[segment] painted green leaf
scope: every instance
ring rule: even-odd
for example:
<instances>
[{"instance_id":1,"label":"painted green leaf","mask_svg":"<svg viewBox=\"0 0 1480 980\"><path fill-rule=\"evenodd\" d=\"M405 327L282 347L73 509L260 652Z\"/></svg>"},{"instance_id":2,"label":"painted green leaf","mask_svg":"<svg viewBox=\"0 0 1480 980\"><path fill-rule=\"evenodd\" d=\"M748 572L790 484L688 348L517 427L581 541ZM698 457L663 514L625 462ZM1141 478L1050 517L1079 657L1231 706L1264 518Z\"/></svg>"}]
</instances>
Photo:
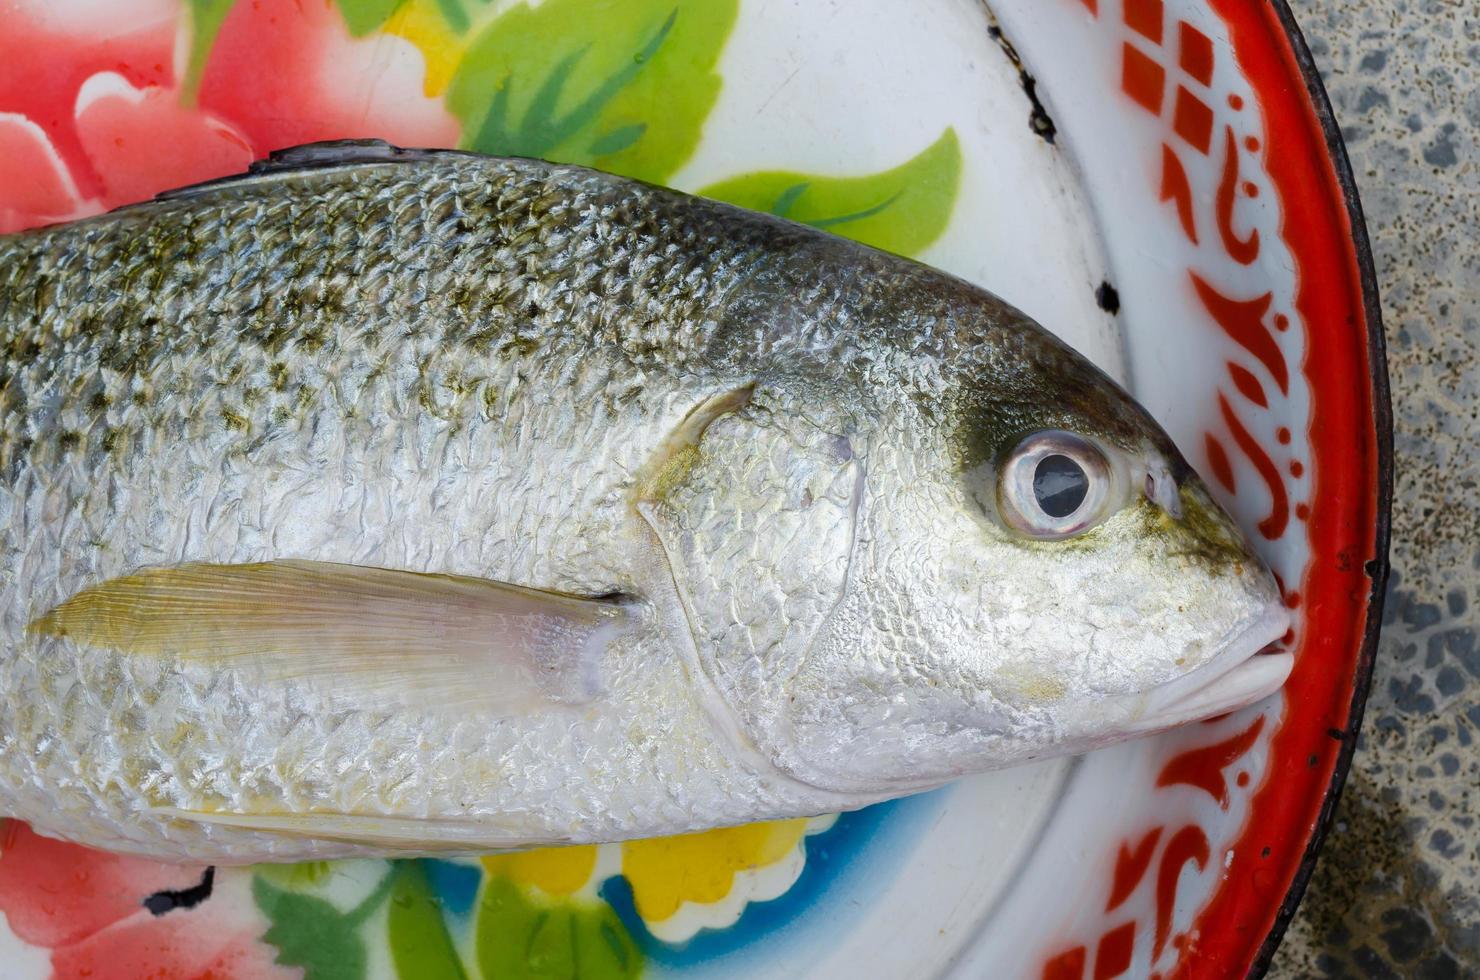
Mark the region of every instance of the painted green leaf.
<instances>
[{"instance_id":1,"label":"painted green leaf","mask_svg":"<svg viewBox=\"0 0 1480 980\"><path fill-rule=\"evenodd\" d=\"M735 19L738 0L545 0L536 7L521 3L488 24L470 44L447 93L448 108L462 121L464 146L488 153L529 156L585 165L653 181L666 179L692 154L700 139L702 124L716 100L722 82L714 67Z\"/></svg>"},{"instance_id":2,"label":"painted green leaf","mask_svg":"<svg viewBox=\"0 0 1480 980\"><path fill-rule=\"evenodd\" d=\"M380 27L406 0L337 0L337 4L351 34L355 36L362 36Z\"/></svg>"},{"instance_id":3,"label":"painted green leaf","mask_svg":"<svg viewBox=\"0 0 1480 980\"><path fill-rule=\"evenodd\" d=\"M366 967L366 952L357 930L357 916L342 914L328 901L275 887L261 876L253 876L253 893L256 903L271 923L263 939L278 950L276 960L279 964L303 967L305 980L363 980Z\"/></svg>"},{"instance_id":4,"label":"painted green leaf","mask_svg":"<svg viewBox=\"0 0 1480 980\"><path fill-rule=\"evenodd\" d=\"M734 177L706 187L698 193L752 209L773 213L902 255L916 255L940 236L947 226L957 196L961 167L961 153L956 133L949 127L932 145L898 167L869 176L828 177L781 171L760 172Z\"/></svg>"},{"instance_id":5,"label":"painted green leaf","mask_svg":"<svg viewBox=\"0 0 1480 980\"><path fill-rule=\"evenodd\" d=\"M399 862L387 917L388 942L398 976L406 980L465 980L466 974L446 927L441 906L432 892L422 865L415 861Z\"/></svg>"},{"instance_id":6,"label":"painted green leaf","mask_svg":"<svg viewBox=\"0 0 1480 980\"><path fill-rule=\"evenodd\" d=\"M182 87L186 99L193 103L211 48L223 22L236 0L187 0L190 46Z\"/></svg>"},{"instance_id":7,"label":"painted green leaf","mask_svg":"<svg viewBox=\"0 0 1480 980\"><path fill-rule=\"evenodd\" d=\"M437 0L437 6L448 25L456 34L465 34L471 25L471 16L466 8L467 0ZM489 0L476 0L481 3L487 3Z\"/></svg>"},{"instance_id":8,"label":"painted green leaf","mask_svg":"<svg viewBox=\"0 0 1480 980\"><path fill-rule=\"evenodd\" d=\"M507 980L626 980L642 975L643 956L613 910L607 905L565 901L550 905L536 900L519 886L500 876L486 878L478 909L476 947L479 966L484 977Z\"/></svg>"}]
</instances>

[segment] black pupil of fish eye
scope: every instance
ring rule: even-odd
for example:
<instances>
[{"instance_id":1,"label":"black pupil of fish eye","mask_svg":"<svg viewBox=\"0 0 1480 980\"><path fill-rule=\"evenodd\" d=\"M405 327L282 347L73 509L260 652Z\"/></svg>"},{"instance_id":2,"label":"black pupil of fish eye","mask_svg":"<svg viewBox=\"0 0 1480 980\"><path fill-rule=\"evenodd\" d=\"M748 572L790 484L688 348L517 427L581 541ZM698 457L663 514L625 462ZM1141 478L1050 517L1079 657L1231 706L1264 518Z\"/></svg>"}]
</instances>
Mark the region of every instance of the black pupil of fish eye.
<instances>
[{"instance_id":1,"label":"black pupil of fish eye","mask_svg":"<svg viewBox=\"0 0 1480 980\"><path fill-rule=\"evenodd\" d=\"M1059 519L1067 517L1077 511L1087 495L1089 487L1089 477L1081 465L1069 457L1061 454L1053 454L1043 457L1039 462L1034 473L1033 486L1034 495L1041 510L1050 518Z\"/></svg>"}]
</instances>

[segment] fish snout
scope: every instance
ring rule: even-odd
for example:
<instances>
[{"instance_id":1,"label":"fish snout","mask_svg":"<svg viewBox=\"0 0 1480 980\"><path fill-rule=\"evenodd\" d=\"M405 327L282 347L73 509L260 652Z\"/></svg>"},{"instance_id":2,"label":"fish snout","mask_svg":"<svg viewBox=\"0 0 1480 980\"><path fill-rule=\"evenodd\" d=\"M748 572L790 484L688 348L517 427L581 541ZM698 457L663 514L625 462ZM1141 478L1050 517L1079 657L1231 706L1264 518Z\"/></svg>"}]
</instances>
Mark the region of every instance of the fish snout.
<instances>
[{"instance_id":1,"label":"fish snout","mask_svg":"<svg viewBox=\"0 0 1480 980\"><path fill-rule=\"evenodd\" d=\"M1272 695L1281 688L1294 666L1294 655L1282 649L1281 642L1290 624L1290 612L1281 604L1267 606L1235 628L1222 644L1218 653L1194 670L1147 693L1129 726L1130 732L1141 733L1163 730L1238 710Z\"/></svg>"}]
</instances>

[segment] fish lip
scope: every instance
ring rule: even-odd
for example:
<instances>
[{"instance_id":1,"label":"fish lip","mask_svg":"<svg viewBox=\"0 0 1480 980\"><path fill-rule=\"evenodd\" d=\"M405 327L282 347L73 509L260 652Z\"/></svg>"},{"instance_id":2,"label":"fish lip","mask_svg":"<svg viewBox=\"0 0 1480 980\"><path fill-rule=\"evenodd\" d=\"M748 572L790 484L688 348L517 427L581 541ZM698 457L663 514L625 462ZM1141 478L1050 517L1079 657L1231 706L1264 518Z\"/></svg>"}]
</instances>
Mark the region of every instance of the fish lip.
<instances>
[{"instance_id":1,"label":"fish lip","mask_svg":"<svg viewBox=\"0 0 1480 980\"><path fill-rule=\"evenodd\" d=\"M1288 652L1262 653L1268 646L1281 638L1290 626L1291 616L1282 603L1271 603L1251 622L1234 631L1219 654L1192 672L1149 693L1137 718L1129 725L1132 732L1158 731L1239 709L1269 696L1281 687L1293 667L1294 659Z\"/></svg>"}]
</instances>

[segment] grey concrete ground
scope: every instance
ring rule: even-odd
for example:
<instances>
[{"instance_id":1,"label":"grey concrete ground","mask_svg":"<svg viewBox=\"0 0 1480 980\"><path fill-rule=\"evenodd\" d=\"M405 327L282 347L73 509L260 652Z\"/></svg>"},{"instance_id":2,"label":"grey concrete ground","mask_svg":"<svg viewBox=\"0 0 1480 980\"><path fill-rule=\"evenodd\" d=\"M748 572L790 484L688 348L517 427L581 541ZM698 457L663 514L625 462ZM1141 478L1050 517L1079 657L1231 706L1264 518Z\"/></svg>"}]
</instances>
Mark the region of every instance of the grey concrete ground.
<instances>
[{"instance_id":1,"label":"grey concrete ground","mask_svg":"<svg viewBox=\"0 0 1480 980\"><path fill-rule=\"evenodd\" d=\"M1271 968L1270 977L1480 978L1480 578L1480 146L1480 0L1291 0L1330 91L1356 174L1374 250L1388 341L1396 442L1392 575L1374 684L1358 752L1337 817L1300 912Z\"/></svg>"}]
</instances>

